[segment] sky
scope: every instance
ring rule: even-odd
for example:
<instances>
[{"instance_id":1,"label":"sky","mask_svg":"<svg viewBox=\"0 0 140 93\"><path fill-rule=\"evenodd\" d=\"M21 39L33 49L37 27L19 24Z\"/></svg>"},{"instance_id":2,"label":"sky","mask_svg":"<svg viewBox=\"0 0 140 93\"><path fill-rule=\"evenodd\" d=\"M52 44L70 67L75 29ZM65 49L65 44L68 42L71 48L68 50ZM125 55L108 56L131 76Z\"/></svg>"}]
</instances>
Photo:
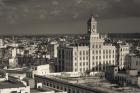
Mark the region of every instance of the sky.
<instances>
[{"instance_id":1,"label":"sky","mask_svg":"<svg viewBox=\"0 0 140 93\"><path fill-rule=\"evenodd\" d=\"M0 0L0 34L55 34L74 33L79 34L88 32L87 31L86 27L87 19L92 15L93 15L97 18L98 24L98 32L109 33L107 32L117 33L121 32L126 33L131 33L140 32L140 0Z\"/></svg>"}]
</instances>

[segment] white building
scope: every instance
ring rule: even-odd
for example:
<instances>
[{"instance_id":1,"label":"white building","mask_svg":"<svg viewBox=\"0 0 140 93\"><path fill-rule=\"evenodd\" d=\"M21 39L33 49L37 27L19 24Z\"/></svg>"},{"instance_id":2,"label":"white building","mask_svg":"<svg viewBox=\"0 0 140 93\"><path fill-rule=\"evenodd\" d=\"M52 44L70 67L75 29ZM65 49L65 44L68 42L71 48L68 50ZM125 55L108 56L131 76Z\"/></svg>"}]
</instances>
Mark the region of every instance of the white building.
<instances>
[{"instance_id":1,"label":"white building","mask_svg":"<svg viewBox=\"0 0 140 93\"><path fill-rule=\"evenodd\" d=\"M119 56L119 61L118 59L119 63L119 67L120 69L124 68L124 66L127 62L128 61L127 56L130 52L129 51L129 45L127 44L124 45L120 44L119 47L119 52L118 50Z\"/></svg>"},{"instance_id":2,"label":"white building","mask_svg":"<svg viewBox=\"0 0 140 93\"><path fill-rule=\"evenodd\" d=\"M27 72L27 77L30 78L34 78L34 74L39 75L45 75L51 72L51 68L49 64L45 64L43 65L33 66L31 69L31 71Z\"/></svg>"},{"instance_id":3,"label":"white building","mask_svg":"<svg viewBox=\"0 0 140 93\"><path fill-rule=\"evenodd\" d=\"M0 48L2 48L4 44L3 39L0 39Z\"/></svg>"},{"instance_id":4,"label":"white building","mask_svg":"<svg viewBox=\"0 0 140 93\"><path fill-rule=\"evenodd\" d=\"M15 46L11 51L11 58L9 60L9 66L12 67L16 67L18 65L17 62L17 57L16 59L17 55L17 50Z\"/></svg>"},{"instance_id":5,"label":"white building","mask_svg":"<svg viewBox=\"0 0 140 93\"><path fill-rule=\"evenodd\" d=\"M59 72L63 71L72 72L84 72L88 70L98 71L105 70L107 65L115 65L116 63L116 47L112 45L108 45L104 44L104 38L97 33L97 23L96 19L92 16L88 21L88 32L84 39L79 42L75 43L77 44L73 46L58 47L58 53L57 70Z\"/></svg>"},{"instance_id":6,"label":"white building","mask_svg":"<svg viewBox=\"0 0 140 93\"><path fill-rule=\"evenodd\" d=\"M59 45L56 41L56 43L51 42L51 43L48 48L49 54L50 54L50 58L57 58L57 49Z\"/></svg>"}]
</instances>

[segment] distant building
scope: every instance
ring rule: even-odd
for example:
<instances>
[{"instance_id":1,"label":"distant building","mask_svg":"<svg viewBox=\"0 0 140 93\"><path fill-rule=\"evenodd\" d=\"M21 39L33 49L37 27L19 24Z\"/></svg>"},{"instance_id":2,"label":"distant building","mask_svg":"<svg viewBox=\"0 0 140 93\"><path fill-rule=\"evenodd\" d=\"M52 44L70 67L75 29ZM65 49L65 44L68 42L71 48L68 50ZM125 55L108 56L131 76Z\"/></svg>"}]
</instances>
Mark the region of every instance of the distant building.
<instances>
[{"instance_id":1,"label":"distant building","mask_svg":"<svg viewBox=\"0 0 140 93\"><path fill-rule=\"evenodd\" d=\"M133 69L128 70L124 69L117 69L120 67L114 66L109 66L106 71L105 75L106 79L114 83L116 83L122 86L136 86L140 87L140 77L137 70Z\"/></svg>"},{"instance_id":2,"label":"distant building","mask_svg":"<svg viewBox=\"0 0 140 93\"><path fill-rule=\"evenodd\" d=\"M129 45L128 44L124 44L123 46L123 44L119 44L118 51L117 50L118 56L117 60L118 58L118 64L120 69L123 69L125 64L126 64L128 60L127 55L129 55L130 51L129 49L130 49Z\"/></svg>"},{"instance_id":3,"label":"distant building","mask_svg":"<svg viewBox=\"0 0 140 93\"><path fill-rule=\"evenodd\" d=\"M3 77L0 77L0 93L30 93L30 86L27 86L26 84L19 80L9 78L7 73L0 71L0 75Z\"/></svg>"},{"instance_id":4,"label":"distant building","mask_svg":"<svg viewBox=\"0 0 140 93\"><path fill-rule=\"evenodd\" d=\"M64 79L60 77L59 79L59 77L49 76L45 76L35 75L35 84L36 88L40 88L38 87L42 88L44 86L45 88L50 87L48 88L53 88L55 90L59 90L64 91L68 93L110 93L105 90L104 91L102 90L97 89L94 87L89 86L80 84L78 84L78 80L76 81L74 82L76 83L72 83L68 82L73 80L69 80L69 81Z\"/></svg>"},{"instance_id":5,"label":"distant building","mask_svg":"<svg viewBox=\"0 0 140 93\"><path fill-rule=\"evenodd\" d=\"M106 70L106 66L111 65L115 65L116 63L116 47L110 44L105 44L104 38L97 33L97 23L96 19L92 16L88 21L88 32L86 36L82 39L75 43L77 44L73 45L60 47L58 47L58 53L57 70L59 72L63 71L72 72L70 71L77 72L86 72L87 70L98 71L104 71Z\"/></svg>"},{"instance_id":6,"label":"distant building","mask_svg":"<svg viewBox=\"0 0 140 93\"><path fill-rule=\"evenodd\" d=\"M116 73L117 75L118 73L119 67L117 66L108 66L106 69L105 74L105 78L113 83L117 82L115 80Z\"/></svg>"},{"instance_id":7,"label":"distant building","mask_svg":"<svg viewBox=\"0 0 140 93\"><path fill-rule=\"evenodd\" d=\"M3 39L0 39L0 47L1 49L4 45Z\"/></svg>"},{"instance_id":8,"label":"distant building","mask_svg":"<svg viewBox=\"0 0 140 93\"><path fill-rule=\"evenodd\" d=\"M57 42L55 43L53 43L49 44L48 49L49 55L50 53L50 58L57 58L57 49L59 45Z\"/></svg>"},{"instance_id":9,"label":"distant building","mask_svg":"<svg viewBox=\"0 0 140 93\"><path fill-rule=\"evenodd\" d=\"M25 85L19 82L13 83L15 82L3 81L1 82L0 83L0 93L30 93L30 87L29 86L25 86Z\"/></svg>"},{"instance_id":10,"label":"distant building","mask_svg":"<svg viewBox=\"0 0 140 93\"><path fill-rule=\"evenodd\" d=\"M133 69L138 70L139 73L140 71L140 55L134 55L136 54L132 55L128 55L128 61L125 65L126 68L129 69Z\"/></svg>"},{"instance_id":11,"label":"distant building","mask_svg":"<svg viewBox=\"0 0 140 93\"><path fill-rule=\"evenodd\" d=\"M45 64L43 65L32 66L32 67L27 73L27 77L30 78L34 78L35 73L37 75L45 75L51 72L51 68L49 64Z\"/></svg>"},{"instance_id":12,"label":"distant building","mask_svg":"<svg viewBox=\"0 0 140 93\"><path fill-rule=\"evenodd\" d=\"M9 60L9 67L16 67L18 65L17 60L17 49L14 47L11 51L11 58Z\"/></svg>"}]
</instances>

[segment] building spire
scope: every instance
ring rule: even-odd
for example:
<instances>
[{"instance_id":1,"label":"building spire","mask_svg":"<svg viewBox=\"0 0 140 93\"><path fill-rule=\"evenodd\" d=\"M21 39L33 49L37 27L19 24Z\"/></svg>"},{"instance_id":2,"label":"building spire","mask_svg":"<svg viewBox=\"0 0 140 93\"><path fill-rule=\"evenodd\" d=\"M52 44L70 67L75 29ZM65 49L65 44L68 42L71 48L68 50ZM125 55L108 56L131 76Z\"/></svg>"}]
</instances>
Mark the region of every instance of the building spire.
<instances>
[{"instance_id":1,"label":"building spire","mask_svg":"<svg viewBox=\"0 0 140 93\"><path fill-rule=\"evenodd\" d=\"M97 32L97 23L96 19L92 14L88 21L87 26L88 24L88 33L91 34L96 34Z\"/></svg>"}]
</instances>

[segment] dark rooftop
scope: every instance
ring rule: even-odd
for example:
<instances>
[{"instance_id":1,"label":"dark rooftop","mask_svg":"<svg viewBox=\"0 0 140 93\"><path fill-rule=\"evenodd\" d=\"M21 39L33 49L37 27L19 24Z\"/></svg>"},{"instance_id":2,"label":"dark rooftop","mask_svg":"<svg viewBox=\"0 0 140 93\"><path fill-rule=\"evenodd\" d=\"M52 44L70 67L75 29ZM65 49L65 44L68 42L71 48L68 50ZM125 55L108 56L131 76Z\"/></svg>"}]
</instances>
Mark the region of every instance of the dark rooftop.
<instances>
[{"instance_id":1,"label":"dark rooftop","mask_svg":"<svg viewBox=\"0 0 140 93\"><path fill-rule=\"evenodd\" d=\"M0 89L9 88L15 88L24 87L26 86L22 83L17 81L18 82L7 81L3 81L1 82L0 83Z\"/></svg>"}]
</instances>

